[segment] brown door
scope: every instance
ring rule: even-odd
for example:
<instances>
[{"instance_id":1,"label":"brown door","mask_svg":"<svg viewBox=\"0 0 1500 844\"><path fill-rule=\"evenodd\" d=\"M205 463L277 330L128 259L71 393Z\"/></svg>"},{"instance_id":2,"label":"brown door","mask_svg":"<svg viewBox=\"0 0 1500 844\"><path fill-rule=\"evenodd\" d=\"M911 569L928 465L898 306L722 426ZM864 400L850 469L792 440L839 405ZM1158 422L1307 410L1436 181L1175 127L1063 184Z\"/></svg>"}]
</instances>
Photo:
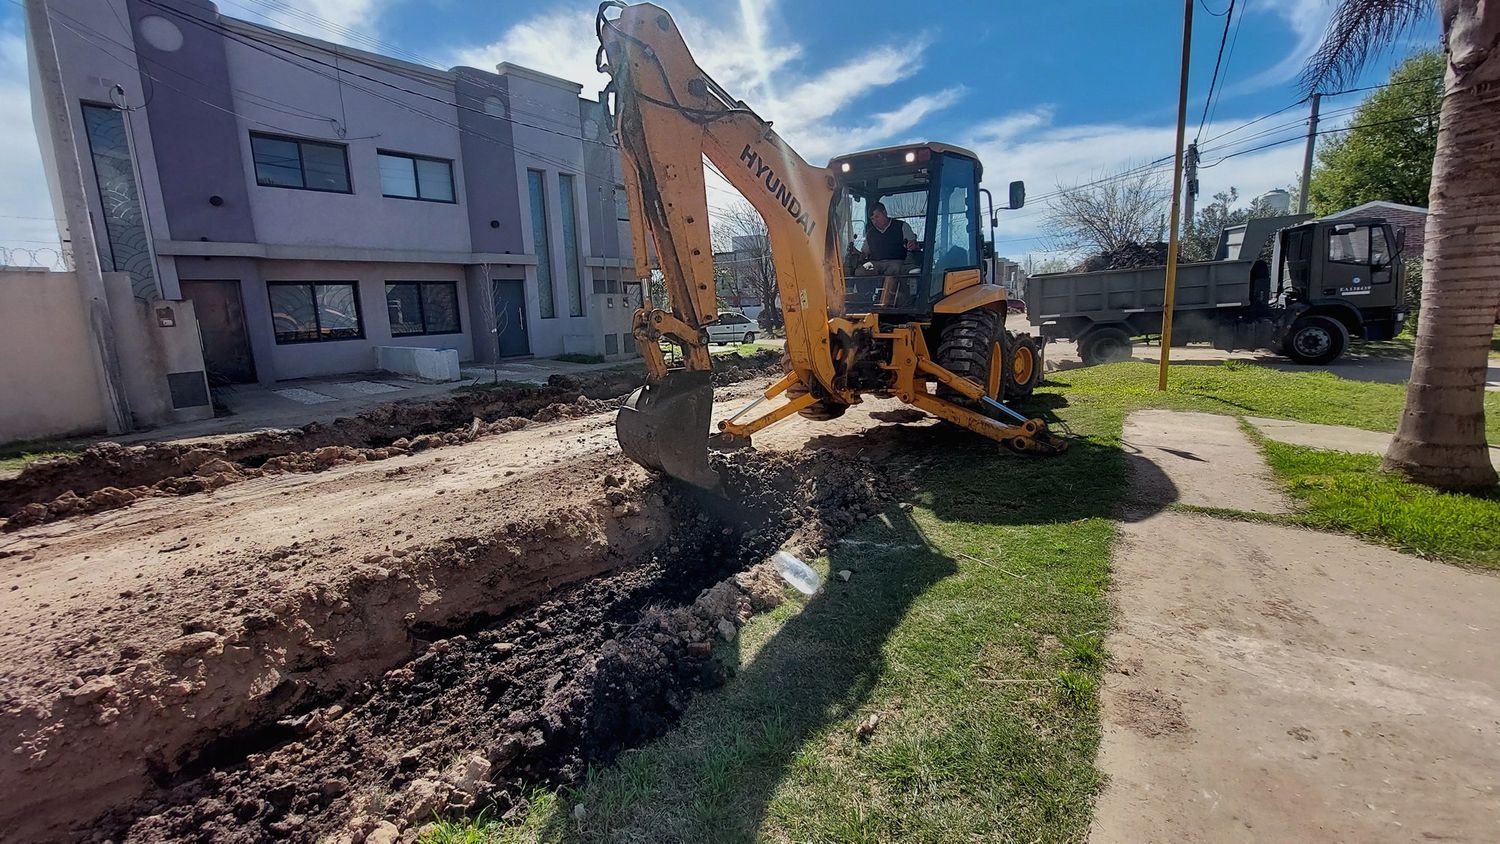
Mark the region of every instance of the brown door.
<instances>
[{"instance_id":1,"label":"brown door","mask_svg":"<svg viewBox=\"0 0 1500 844\"><path fill-rule=\"evenodd\" d=\"M205 361L210 383L214 385L256 382L256 375L249 337L245 322L239 281L191 281L183 280L181 284L183 296L193 302L203 342Z\"/></svg>"}]
</instances>

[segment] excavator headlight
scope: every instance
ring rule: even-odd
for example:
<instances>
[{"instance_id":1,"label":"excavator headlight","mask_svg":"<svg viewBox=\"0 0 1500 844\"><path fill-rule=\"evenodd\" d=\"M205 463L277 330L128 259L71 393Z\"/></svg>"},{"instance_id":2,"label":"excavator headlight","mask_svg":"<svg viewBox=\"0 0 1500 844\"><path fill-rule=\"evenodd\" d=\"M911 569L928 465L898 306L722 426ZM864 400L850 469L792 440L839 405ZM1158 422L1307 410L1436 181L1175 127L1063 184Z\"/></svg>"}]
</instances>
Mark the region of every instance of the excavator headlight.
<instances>
[{"instance_id":1,"label":"excavator headlight","mask_svg":"<svg viewBox=\"0 0 1500 844\"><path fill-rule=\"evenodd\" d=\"M911 163L915 163L917 155L915 151L908 151L905 155L905 162L909 164Z\"/></svg>"},{"instance_id":2,"label":"excavator headlight","mask_svg":"<svg viewBox=\"0 0 1500 844\"><path fill-rule=\"evenodd\" d=\"M849 162L843 162L841 165L841 171L846 173L850 172L851 166Z\"/></svg>"}]
</instances>

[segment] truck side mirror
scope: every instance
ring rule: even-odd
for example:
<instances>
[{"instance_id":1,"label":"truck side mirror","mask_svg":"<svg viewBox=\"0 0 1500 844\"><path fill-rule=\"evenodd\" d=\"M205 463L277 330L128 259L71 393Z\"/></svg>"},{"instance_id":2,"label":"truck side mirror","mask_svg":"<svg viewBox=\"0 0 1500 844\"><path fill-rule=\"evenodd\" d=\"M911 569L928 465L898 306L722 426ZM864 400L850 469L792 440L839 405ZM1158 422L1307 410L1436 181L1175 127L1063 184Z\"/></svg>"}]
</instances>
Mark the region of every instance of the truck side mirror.
<instances>
[{"instance_id":1,"label":"truck side mirror","mask_svg":"<svg viewBox=\"0 0 1500 844\"><path fill-rule=\"evenodd\" d=\"M1026 196L1025 181L1018 180L1012 181L1009 185L1009 207L1012 211L1024 207Z\"/></svg>"},{"instance_id":2,"label":"truck side mirror","mask_svg":"<svg viewBox=\"0 0 1500 844\"><path fill-rule=\"evenodd\" d=\"M1399 254L1403 252L1405 243L1405 235L1406 231L1405 227L1398 227L1395 231L1395 241L1396 253Z\"/></svg>"}]
</instances>

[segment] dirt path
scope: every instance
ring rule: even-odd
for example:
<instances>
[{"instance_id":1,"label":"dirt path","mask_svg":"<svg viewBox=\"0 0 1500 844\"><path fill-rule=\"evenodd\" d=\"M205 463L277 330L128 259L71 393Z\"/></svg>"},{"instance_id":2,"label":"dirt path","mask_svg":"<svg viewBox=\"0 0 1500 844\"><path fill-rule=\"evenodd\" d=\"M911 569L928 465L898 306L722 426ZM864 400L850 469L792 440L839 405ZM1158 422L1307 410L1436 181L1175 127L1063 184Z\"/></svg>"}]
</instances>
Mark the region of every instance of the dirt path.
<instances>
[{"instance_id":1,"label":"dirt path","mask_svg":"<svg viewBox=\"0 0 1500 844\"><path fill-rule=\"evenodd\" d=\"M1098 762L1111 781L1099 802L1091 839L1099 842L1277 840L1489 840L1500 825L1500 662L1492 657L1500 627L1500 579L1370 546L1352 539L1291 528L1165 511L1123 525L1114 563L1113 595L1118 623L1107 644L1112 659L1103 694L1105 733ZM1245 481L1237 472L1174 474L1168 457L1145 454L1184 487L1181 497L1233 501ZM1138 502L1170 503L1180 492L1154 486L1133 491ZM1182 450L1203 456L1214 451L1197 443L1185 419L1176 441Z\"/></svg>"},{"instance_id":2,"label":"dirt path","mask_svg":"<svg viewBox=\"0 0 1500 844\"><path fill-rule=\"evenodd\" d=\"M876 510L873 458L899 447L900 434L861 436L891 420L932 425L894 402L873 402L829 424L793 418L757 438L757 451L723 457L740 511L728 513L656 480L617 453L610 410L543 423L380 459L335 463L318 471L247 475L231 484L19 528L0 537L0 730L7 752L0 761L0 827L26 841L79 836L91 828L100 837L153 840L204 835L226 840L311 839L349 828L360 838L383 819L428 820L433 811L483 800L514 806L526 782L565 781L629 743L662 730L712 668L700 643L764 598L753 581L723 587L716 604L694 609L693 596L785 544L809 554ZM763 379L718 388L715 419L732 414L768 383ZM666 629L640 631L648 612L669 614L683 608ZM336 783L308 795L306 782ZM514 661L502 644L527 652Z\"/></svg>"}]
</instances>

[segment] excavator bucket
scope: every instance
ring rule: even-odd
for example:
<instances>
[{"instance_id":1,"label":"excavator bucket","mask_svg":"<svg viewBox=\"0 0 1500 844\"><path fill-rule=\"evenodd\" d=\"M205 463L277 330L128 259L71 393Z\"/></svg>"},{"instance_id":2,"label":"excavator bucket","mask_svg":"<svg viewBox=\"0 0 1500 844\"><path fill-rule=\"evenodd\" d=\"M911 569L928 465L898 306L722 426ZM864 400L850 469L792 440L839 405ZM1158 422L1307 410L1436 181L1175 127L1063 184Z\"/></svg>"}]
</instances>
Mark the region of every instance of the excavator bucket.
<instances>
[{"instance_id":1,"label":"excavator bucket","mask_svg":"<svg viewBox=\"0 0 1500 844\"><path fill-rule=\"evenodd\" d=\"M623 452L638 464L706 489L717 489L720 480L718 474L708 466L708 443L713 394L710 373L706 371L676 371L655 383L648 383L632 393L621 407L617 419L617 437Z\"/></svg>"}]
</instances>

